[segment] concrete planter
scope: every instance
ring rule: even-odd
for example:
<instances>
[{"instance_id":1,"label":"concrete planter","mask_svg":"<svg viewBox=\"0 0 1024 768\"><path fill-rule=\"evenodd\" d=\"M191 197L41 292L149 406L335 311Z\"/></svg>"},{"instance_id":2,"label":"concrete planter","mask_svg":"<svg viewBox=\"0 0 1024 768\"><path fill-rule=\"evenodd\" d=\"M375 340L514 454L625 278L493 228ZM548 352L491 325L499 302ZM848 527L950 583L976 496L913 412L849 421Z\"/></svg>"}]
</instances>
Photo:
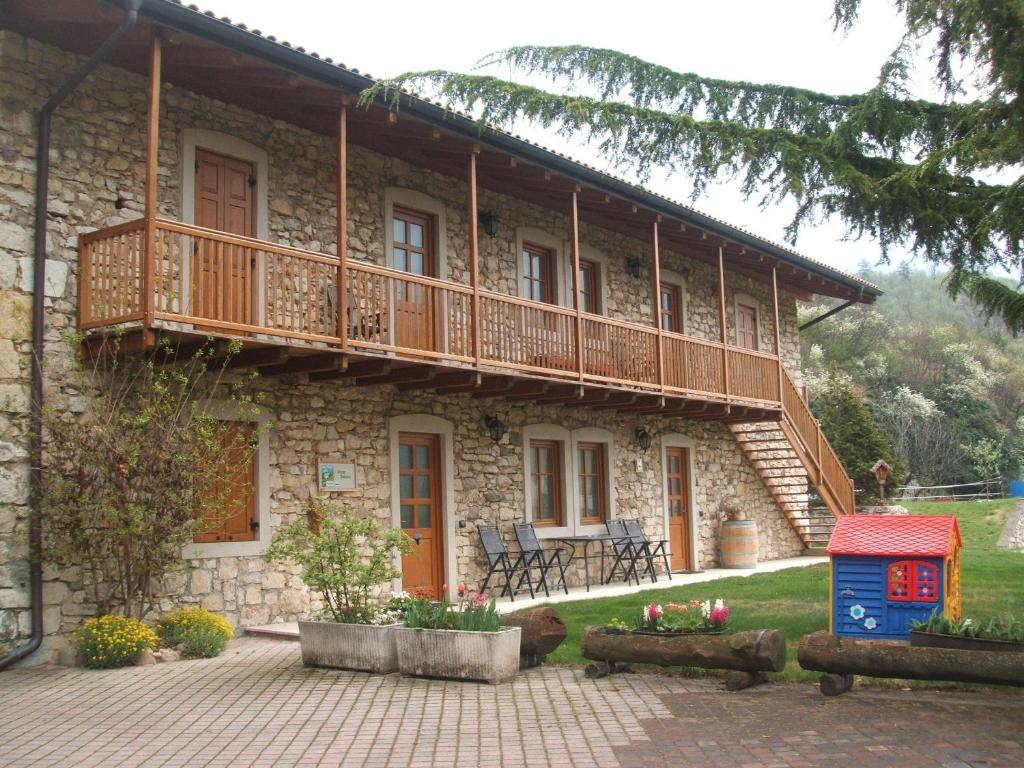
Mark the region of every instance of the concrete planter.
<instances>
[{"instance_id":1,"label":"concrete planter","mask_svg":"<svg viewBox=\"0 0 1024 768\"><path fill-rule=\"evenodd\" d=\"M494 632L439 630L400 627L395 629L399 672L415 676L482 681L494 684L511 681L518 673L521 635L521 627L510 627Z\"/></svg>"},{"instance_id":2,"label":"concrete planter","mask_svg":"<svg viewBox=\"0 0 1024 768\"><path fill-rule=\"evenodd\" d=\"M301 656L305 666L338 668L384 674L395 672L398 668L395 633L401 625L373 625L312 621L299 621Z\"/></svg>"}]
</instances>

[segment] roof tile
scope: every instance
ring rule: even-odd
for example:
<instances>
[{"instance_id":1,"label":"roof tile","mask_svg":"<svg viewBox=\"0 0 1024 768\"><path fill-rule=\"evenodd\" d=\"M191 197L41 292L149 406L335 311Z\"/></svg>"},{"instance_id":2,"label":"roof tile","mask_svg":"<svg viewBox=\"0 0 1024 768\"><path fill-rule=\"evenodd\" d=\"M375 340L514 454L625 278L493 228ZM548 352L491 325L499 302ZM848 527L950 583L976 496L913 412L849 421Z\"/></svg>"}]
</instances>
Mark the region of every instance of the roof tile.
<instances>
[{"instance_id":1,"label":"roof tile","mask_svg":"<svg viewBox=\"0 0 1024 768\"><path fill-rule=\"evenodd\" d=\"M949 554L954 540L959 547L962 542L956 518L952 516L936 515L848 515L838 519L826 551L831 555L900 556L942 557Z\"/></svg>"}]
</instances>

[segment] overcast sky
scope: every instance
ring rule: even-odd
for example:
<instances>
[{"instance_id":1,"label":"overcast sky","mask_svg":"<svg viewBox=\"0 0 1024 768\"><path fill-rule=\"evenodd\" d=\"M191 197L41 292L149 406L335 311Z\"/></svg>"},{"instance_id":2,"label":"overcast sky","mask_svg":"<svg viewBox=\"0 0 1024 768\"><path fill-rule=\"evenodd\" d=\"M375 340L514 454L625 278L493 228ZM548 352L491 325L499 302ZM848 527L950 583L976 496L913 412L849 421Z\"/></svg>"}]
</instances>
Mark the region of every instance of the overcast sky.
<instances>
[{"instance_id":1,"label":"overcast sky","mask_svg":"<svg viewBox=\"0 0 1024 768\"><path fill-rule=\"evenodd\" d=\"M468 71L483 55L515 44L582 44L624 51L680 71L727 79L788 84L830 93L860 93L874 85L880 65L898 44L903 27L889 0L864 0L860 22L847 34L832 32L831 0L736 0L657 2L646 0L610 3L521 0L508 3L463 2L326 2L319 0L196 0L200 6L376 77L393 76L409 70L442 69ZM687 179L681 174L666 178L653 177L646 185L658 192L782 243L792 210L789 206L760 210L756 200L743 201L736 184L720 185L692 204ZM803 229L796 249L842 269L854 270L862 259L873 264L881 258L877 243L869 240L842 242L844 227L837 221ZM607 165L588 148L523 125L516 125L516 132L603 169ZM928 70L918 74L918 94L935 99ZM892 253L893 267L906 257L901 253Z\"/></svg>"}]
</instances>

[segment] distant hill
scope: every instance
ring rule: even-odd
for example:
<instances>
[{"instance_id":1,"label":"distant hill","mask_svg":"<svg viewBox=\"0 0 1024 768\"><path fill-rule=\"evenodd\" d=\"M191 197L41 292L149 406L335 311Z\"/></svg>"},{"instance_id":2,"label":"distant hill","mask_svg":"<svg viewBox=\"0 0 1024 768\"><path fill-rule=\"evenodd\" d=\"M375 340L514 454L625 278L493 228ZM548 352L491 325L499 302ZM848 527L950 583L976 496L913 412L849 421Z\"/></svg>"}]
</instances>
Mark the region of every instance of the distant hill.
<instances>
[{"instance_id":1,"label":"distant hill","mask_svg":"<svg viewBox=\"0 0 1024 768\"><path fill-rule=\"evenodd\" d=\"M951 300L939 275L904 269L896 272L862 271L860 275L880 286L886 292L874 306L856 305L802 332L803 362L813 403L814 390L834 368L851 378L908 470L906 480L931 485L976 481L1000 476L1005 480L1021 477L1024 464L1024 339L1013 338L998 319L987 319L968 299ZM827 301L801 309L801 322L806 322L832 306Z\"/></svg>"}]
</instances>

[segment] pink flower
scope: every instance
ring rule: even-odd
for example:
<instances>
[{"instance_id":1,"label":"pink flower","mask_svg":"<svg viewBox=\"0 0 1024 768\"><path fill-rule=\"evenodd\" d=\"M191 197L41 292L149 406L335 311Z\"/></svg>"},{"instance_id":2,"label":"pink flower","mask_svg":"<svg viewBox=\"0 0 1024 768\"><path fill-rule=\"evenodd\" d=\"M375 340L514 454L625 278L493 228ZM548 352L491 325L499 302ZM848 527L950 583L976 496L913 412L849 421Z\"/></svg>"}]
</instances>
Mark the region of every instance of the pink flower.
<instances>
[{"instance_id":1,"label":"pink flower","mask_svg":"<svg viewBox=\"0 0 1024 768\"><path fill-rule=\"evenodd\" d=\"M477 606L481 607L488 603L488 597L485 593L479 592L474 595L473 600Z\"/></svg>"},{"instance_id":2,"label":"pink flower","mask_svg":"<svg viewBox=\"0 0 1024 768\"><path fill-rule=\"evenodd\" d=\"M709 617L709 622L713 625L718 626L726 624L729 614L729 607L722 605L711 610Z\"/></svg>"},{"instance_id":3,"label":"pink flower","mask_svg":"<svg viewBox=\"0 0 1024 768\"><path fill-rule=\"evenodd\" d=\"M646 609L646 615L648 620L655 621L663 615L663 610L661 606L655 603L650 603Z\"/></svg>"}]
</instances>

